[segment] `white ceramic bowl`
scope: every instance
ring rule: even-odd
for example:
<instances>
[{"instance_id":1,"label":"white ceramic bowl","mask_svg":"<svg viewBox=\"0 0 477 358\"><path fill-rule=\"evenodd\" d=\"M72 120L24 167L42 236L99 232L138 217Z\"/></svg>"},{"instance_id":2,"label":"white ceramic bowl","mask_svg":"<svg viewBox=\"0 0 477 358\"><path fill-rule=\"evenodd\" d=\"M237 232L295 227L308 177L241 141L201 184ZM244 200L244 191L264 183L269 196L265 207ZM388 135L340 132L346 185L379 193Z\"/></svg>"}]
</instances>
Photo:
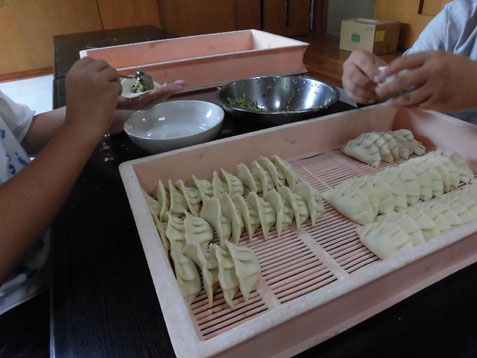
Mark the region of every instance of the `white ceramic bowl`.
<instances>
[{"instance_id":1,"label":"white ceramic bowl","mask_svg":"<svg viewBox=\"0 0 477 358\"><path fill-rule=\"evenodd\" d=\"M149 110L143 110L135 112L124 124L124 130L132 141L147 152L152 153L157 153L188 146L208 141L214 138L218 133L222 125L224 114L223 109L215 104L203 101L193 100L178 100L174 101L159 103Z\"/></svg>"}]
</instances>

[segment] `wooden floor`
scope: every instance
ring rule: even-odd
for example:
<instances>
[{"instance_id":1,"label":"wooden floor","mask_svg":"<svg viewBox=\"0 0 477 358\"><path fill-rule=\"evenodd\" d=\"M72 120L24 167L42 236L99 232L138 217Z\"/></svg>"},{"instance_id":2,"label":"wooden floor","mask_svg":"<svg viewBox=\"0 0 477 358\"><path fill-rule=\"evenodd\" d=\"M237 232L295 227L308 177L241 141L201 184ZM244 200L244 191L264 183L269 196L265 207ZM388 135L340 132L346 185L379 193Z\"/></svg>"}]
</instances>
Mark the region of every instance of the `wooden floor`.
<instances>
[{"instance_id":1,"label":"wooden floor","mask_svg":"<svg viewBox=\"0 0 477 358\"><path fill-rule=\"evenodd\" d=\"M350 54L350 52L339 49L339 36L327 34L311 34L306 36L294 37L298 40L306 42L310 44L304 56L304 62L309 72L309 75L313 77L337 86L342 87L342 83L341 79L343 71L342 68L343 64ZM394 53L379 56L388 63L402 54L401 52Z\"/></svg>"}]
</instances>

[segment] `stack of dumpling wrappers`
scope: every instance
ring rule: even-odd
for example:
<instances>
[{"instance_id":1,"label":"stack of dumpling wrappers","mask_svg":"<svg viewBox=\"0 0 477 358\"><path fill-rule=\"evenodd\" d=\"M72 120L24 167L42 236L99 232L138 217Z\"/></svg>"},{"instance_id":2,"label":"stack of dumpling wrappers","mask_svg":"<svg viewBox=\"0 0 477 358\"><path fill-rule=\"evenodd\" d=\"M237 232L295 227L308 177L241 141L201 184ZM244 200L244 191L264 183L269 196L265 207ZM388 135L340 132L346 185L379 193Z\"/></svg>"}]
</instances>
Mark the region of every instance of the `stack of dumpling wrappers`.
<instances>
[{"instance_id":1,"label":"stack of dumpling wrappers","mask_svg":"<svg viewBox=\"0 0 477 358\"><path fill-rule=\"evenodd\" d=\"M297 182L297 175L289 164L277 156L271 158L261 157L252 163L250 168L243 164L237 165L235 175L221 169L213 172L211 181L192 177L188 187L181 179L174 184L170 179L167 187L159 180L156 198L143 192L165 248L170 251L180 289L187 301L191 303L202 289L198 267L201 271L206 293L209 301L209 307L213 306L213 295L219 284L223 291L225 300L234 309L233 299L236 293L240 290L246 302L261 273L260 264L252 249L238 244L243 232L247 231L250 240L256 231L261 226L264 239L268 239L271 229L275 227L279 236L283 229L294 221L298 229L309 217L313 226L324 210L323 201L307 182ZM219 244L212 243L215 231ZM244 199L245 187L250 191Z\"/></svg>"},{"instance_id":2,"label":"stack of dumpling wrappers","mask_svg":"<svg viewBox=\"0 0 477 358\"><path fill-rule=\"evenodd\" d=\"M347 155L370 165L377 166L383 161L391 163L399 159L408 159L412 154L421 155L426 152L426 148L419 141L415 140L412 132L406 129L395 130L397 131L375 132L371 132L363 133L355 139L348 141L346 145L341 150Z\"/></svg>"},{"instance_id":3,"label":"stack of dumpling wrappers","mask_svg":"<svg viewBox=\"0 0 477 358\"><path fill-rule=\"evenodd\" d=\"M346 217L364 226L357 229L361 242L382 259L392 256L404 249L416 246L452 228L477 219L477 186L470 183L474 175L467 162L455 153L437 150L420 157L413 158L395 167L388 168L374 175L350 179L323 193L322 197ZM342 149L346 153L353 150L352 156L373 165L379 164L380 160L391 161L391 157L374 155L388 152L372 150L374 156L365 158L370 142L362 138L371 138L367 132L349 143ZM413 153L421 155L421 146L419 142L413 144L413 133L401 136L409 139L409 146L404 157ZM384 132L379 135L381 139L387 138L400 130L393 132ZM373 140L377 147L382 148L382 140ZM463 188L457 189L460 185L467 183ZM372 138L377 139L374 132Z\"/></svg>"}]
</instances>

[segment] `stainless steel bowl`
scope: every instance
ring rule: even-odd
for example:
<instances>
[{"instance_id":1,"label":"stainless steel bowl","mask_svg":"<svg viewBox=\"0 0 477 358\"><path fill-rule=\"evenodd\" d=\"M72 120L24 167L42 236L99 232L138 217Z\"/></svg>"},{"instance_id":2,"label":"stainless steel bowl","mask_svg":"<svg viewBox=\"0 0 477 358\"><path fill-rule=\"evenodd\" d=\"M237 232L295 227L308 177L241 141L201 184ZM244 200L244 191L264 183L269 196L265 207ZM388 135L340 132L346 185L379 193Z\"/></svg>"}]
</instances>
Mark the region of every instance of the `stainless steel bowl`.
<instances>
[{"instance_id":1,"label":"stainless steel bowl","mask_svg":"<svg viewBox=\"0 0 477 358\"><path fill-rule=\"evenodd\" d=\"M313 117L339 100L339 91L333 86L308 77L292 76L262 76L236 81L220 87L217 94L219 104L234 118L249 122L256 122L268 126L278 125ZM261 109L245 108L232 104L238 99L245 103L248 108L257 106Z\"/></svg>"}]
</instances>

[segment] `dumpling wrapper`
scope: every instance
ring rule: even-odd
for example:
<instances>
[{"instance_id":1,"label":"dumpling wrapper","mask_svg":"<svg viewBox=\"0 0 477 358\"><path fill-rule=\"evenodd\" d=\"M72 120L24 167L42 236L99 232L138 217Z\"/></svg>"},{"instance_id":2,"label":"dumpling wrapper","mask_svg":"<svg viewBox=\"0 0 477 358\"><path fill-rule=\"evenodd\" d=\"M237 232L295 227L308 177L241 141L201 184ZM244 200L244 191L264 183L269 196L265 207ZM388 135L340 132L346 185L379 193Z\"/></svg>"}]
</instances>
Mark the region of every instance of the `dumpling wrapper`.
<instances>
[{"instance_id":1,"label":"dumpling wrapper","mask_svg":"<svg viewBox=\"0 0 477 358\"><path fill-rule=\"evenodd\" d=\"M250 170L253 176L259 178L261 185L262 191L265 195L266 192L275 188L273 180L271 176L268 171L265 170L258 162L259 161L254 161L251 165Z\"/></svg>"},{"instance_id":2,"label":"dumpling wrapper","mask_svg":"<svg viewBox=\"0 0 477 358\"><path fill-rule=\"evenodd\" d=\"M231 223L232 237L234 243L237 244L239 241L244 229L244 222L240 211L233 202L229 194L222 194L219 199L223 215L228 219L229 219ZM242 196L238 194L234 195Z\"/></svg>"},{"instance_id":3,"label":"dumpling wrapper","mask_svg":"<svg viewBox=\"0 0 477 358\"><path fill-rule=\"evenodd\" d=\"M196 266L192 260L177 250L173 249L171 252L171 256L173 260L176 277L178 284L182 294L190 305L201 291L201 283L199 274Z\"/></svg>"},{"instance_id":4,"label":"dumpling wrapper","mask_svg":"<svg viewBox=\"0 0 477 358\"><path fill-rule=\"evenodd\" d=\"M314 190L309 183L305 182L301 182L296 184L295 189L294 187L293 192L301 197L305 202L307 206L311 221L312 226L316 225L317 219L322 215L324 211L324 207L323 200Z\"/></svg>"},{"instance_id":5,"label":"dumpling wrapper","mask_svg":"<svg viewBox=\"0 0 477 358\"><path fill-rule=\"evenodd\" d=\"M260 179L252 174L250 170L246 165L241 163L236 166L236 175L242 182L250 191L253 191L258 193L262 191L262 188Z\"/></svg>"},{"instance_id":6,"label":"dumpling wrapper","mask_svg":"<svg viewBox=\"0 0 477 358\"><path fill-rule=\"evenodd\" d=\"M185 198L181 191L177 190L170 179L168 182L168 186L170 199L170 211L174 214L178 215L182 215L184 212L188 210L188 206Z\"/></svg>"},{"instance_id":7,"label":"dumpling wrapper","mask_svg":"<svg viewBox=\"0 0 477 358\"><path fill-rule=\"evenodd\" d=\"M212 184L210 181L196 178L193 174L192 177L192 182L195 187L199 192L202 202L206 199L212 198L214 194L213 193Z\"/></svg>"},{"instance_id":8,"label":"dumpling wrapper","mask_svg":"<svg viewBox=\"0 0 477 358\"><path fill-rule=\"evenodd\" d=\"M281 196L275 189L269 191L265 194L264 199L268 202L274 207L276 215L276 222L275 224L278 236L280 236L284 228L292 223L294 218L294 213L290 206Z\"/></svg>"},{"instance_id":9,"label":"dumpling wrapper","mask_svg":"<svg viewBox=\"0 0 477 358\"><path fill-rule=\"evenodd\" d=\"M300 229L302 224L307 220L309 216L309 212L306 204L304 200L299 196L291 191L290 187L281 187L278 191L284 200L289 204L292 209L294 213L295 221L297 228Z\"/></svg>"},{"instance_id":10,"label":"dumpling wrapper","mask_svg":"<svg viewBox=\"0 0 477 358\"><path fill-rule=\"evenodd\" d=\"M213 240L213 231L208 222L201 218L186 212L186 217L183 222L184 224L185 246L183 249L183 253L195 262L200 267L202 263L200 259L200 252L204 253L207 252L209 243Z\"/></svg>"},{"instance_id":11,"label":"dumpling wrapper","mask_svg":"<svg viewBox=\"0 0 477 358\"><path fill-rule=\"evenodd\" d=\"M200 217L206 220L215 230L219 239L221 245L225 243L229 239L231 235L231 225L230 220L223 216L219 199L214 197L215 198L207 199L203 202L203 206L200 212Z\"/></svg>"},{"instance_id":12,"label":"dumpling wrapper","mask_svg":"<svg viewBox=\"0 0 477 358\"><path fill-rule=\"evenodd\" d=\"M242 195L244 194L244 185L240 179L234 175L227 172L223 169L220 169L220 175L223 180L226 184L227 188L227 193L231 195L237 194Z\"/></svg>"},{"instance_id":13,"label":"dumpling wrapper","mask_svg":"<svg viewBox=\"0 0 477 358\"><path fill-rule=\"evenodd\" d=\"M186 243L185 238L185 229L183 220L175 216L168 212L168 218L166 230L166 236L170 243L170 247L171 251L177 251L182 253Z\"/></svg>"},{"instance_id":14,"label":"dumpling wrapper","mask_svg":"<svg viewBox=\"0 0 477 358\"><path fill-rule=\"evenodd\" d=\"M396 223L376 223L374 222L358 228L357 232L361 242L378 257L383 260L393 256L405 249L414 247L412 239L405 230L401 228Z\"/></svg>"},{"instance_id":15,"label":"dumpling wrapper","mask_svg":"<svg viewBox=\"0 0 477 358\"><path fill-rule=\"evenodd\" d=\"M272 205L261 198L254 192L250 192L247 198L248 206L254 208L258 215L264 238L268 240L270 230L275 223L276 219L276 214L274 209Z\"/></svg>"},{"instance_id":16,"label":"dumpling wrapper","mask_svg":"<svg viewBox=\"0 0 477 358\"><path fill-rule=\"evenodd\" d=\"M143 194L154 222L156 228L166 251L169 251L170 245L165 232L165 223L161 223L159 219L160 212L161 210L161 206L159 202L142 189Z\"/></svg>"},{"instance_id":17,"label":"dumpling wrapper","mask_svg":"<svg viewBox=\"0 0 477 358\"><path fill-rule=\"evenodd\" d=\"M201 195L197 189L192 187L186 187L183 181L179 179L176 183L177 188L180 190L184 197L187 204L189 210L193 215L198 216L199 214L200 205L202 201Z\"/></svg>"},{"instance_id":18,"label":"dumpling wrapper","mask_svg":"<svg viewBox=\"0 0 477 358\"><path fill-rule=\"evenodd\" d=\"M250 293L255 286L261 274L261 267L258 259L252 249L245 246L241 246L235 245L227 241L226 245L231 256L235 267L235 274L239 281L239 287L245 301L248 301Z\"/></svg>"},{"instance_id":19,"label":"dumpling wrapper","mask_svg":"<svg viewBox=\"0 0 477 358\"><path fill-rule=\"evenodd\" d=\"M233 299L236 294L240 288L240 283L237 276L235 272L235 266L232 257L228 251L223 249L217 245L211 243L212 250L215 250L217 262L218 262L218 279L224 295L224 299L231 308L234 309Z\"/></svg>"},{"instance_id":20,"label":"dumpling wrapper","mask_svg":"<svg viewBox=\"0 0 477 358\"><path fill-rule=\"evenodd\" d=\"M159 220L162 222L167 222L168 218L168 214L170 206L170 198L169 194L161 180L158 180L157 196L157 200L161 203L161 209L159 215Z\"/></svg>"},{"instance_id":21,"label":"dumpling wrapper","mask_svg":"<svg viewBox=\"0 0 477 358\"><path fill-rule=\"evenodd\" d=\"M208 304L209 308L213 306L213 297L214 293L219 286L218 273L218 264L214 245L211 245L208 251L204 252L200 251L199 254L200 267L202 272L202 276L204 284L204 287L208 297Z\"/></svg>"},{"instance_id":22,"label":"dumpling wrapper","mask_svg":"<svg viewBox=\"0 0 477 358\"><path fill-rule=\"evenodd\" d=\"M274 183L275 188L277 189L283 186L285 186L286 182L286 178L284 174L281 169L277 168L273 162L268 158L262 156L258 158L258 160L259 164L269 173Z\"/></svg>"},{"instance_id":23,"label":"dumpling wrapper","mask_svg":"<svg viewBox=\"0 0 477 358\"><path fill-rule=\"evenodd\" d=\"M232 196L232 200L236 207L240 212L244 221L245 227L249 236L249 240L252 240L254 234L257 229L261 224L257 211L250 205L245 200L242 196L237 194Z\"/></svg>"},{"instance_id":24,"label":"dumpling wrapper","mask_svg":"<svg viewBox=\"0 0 477 358\"><path fill-rule=\"evenodd\" d=\"M213 174L212 183L213 197L218 198L219 198L221 194L226 193L228 193L228 190L226 182L221 179L216 171L214 171Z\"/></svg>"},{"instance_id":25,"label":"dumpling wrapper","mask_svg":"<svg viewBox=\"0 0 477 358\"><path fill-rule=\"evenodd\" d=\"M297 175L291 165L277 155L273 155L271 160L279 170L281 170L285 176L288 185L292 190L295 186L297 181Z\"/></svg>"}]
</instances>

